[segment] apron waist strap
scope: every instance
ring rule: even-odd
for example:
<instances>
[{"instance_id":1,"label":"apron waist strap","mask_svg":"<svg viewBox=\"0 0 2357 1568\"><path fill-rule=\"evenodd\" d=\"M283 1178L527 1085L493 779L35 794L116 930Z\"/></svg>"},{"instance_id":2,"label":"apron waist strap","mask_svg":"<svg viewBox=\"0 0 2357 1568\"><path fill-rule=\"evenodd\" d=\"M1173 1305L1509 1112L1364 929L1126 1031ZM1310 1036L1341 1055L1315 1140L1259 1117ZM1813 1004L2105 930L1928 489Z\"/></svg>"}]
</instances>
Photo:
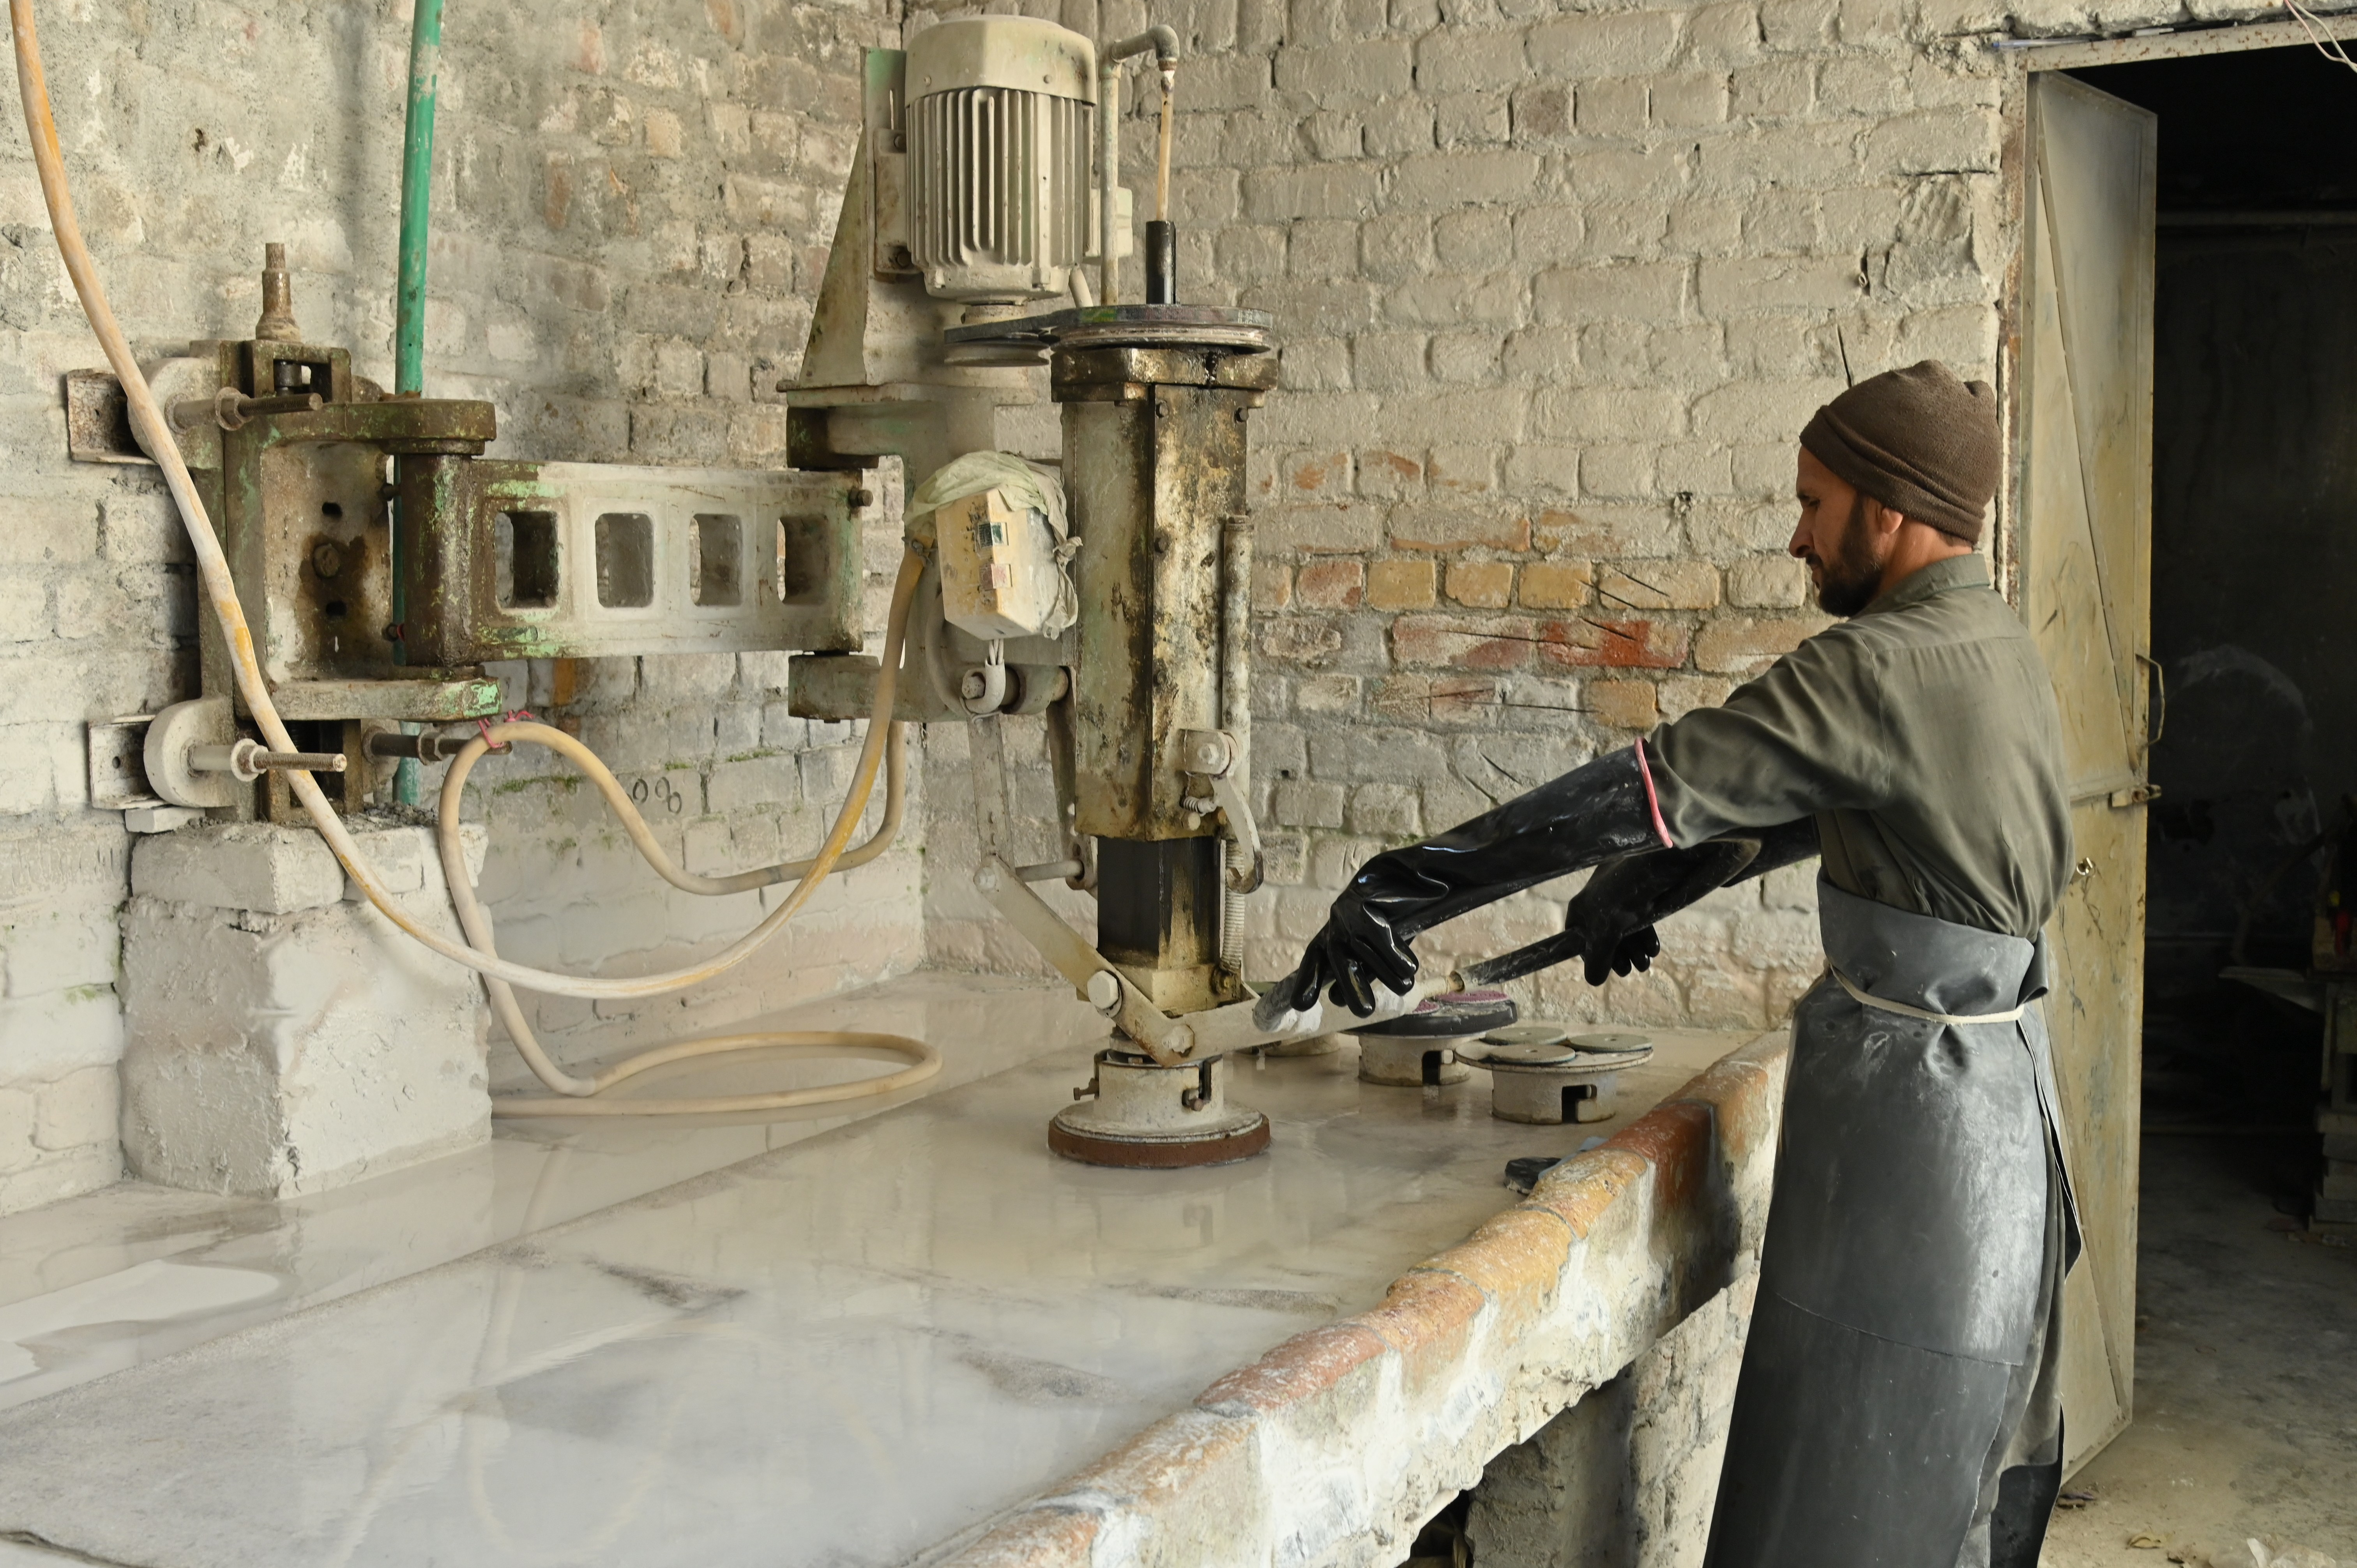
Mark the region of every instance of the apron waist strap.
<instances>
[{"instance_id":1,"label":"apron waist strap","mask_svg":"<svg viewBox=\"0 0 2357 1568\"><path fill-rule=\"evenodd\" d=\"M1915 1019L1950 1026L2001 1024L2020 1021L2028 1011L2026 1004L2003 1012L1979 1015L1953 1015L1930 1011L1876 996L1859 988L1837 969L1828 965L1828 972L1846 993L1860 1005Z\"/></svg>"}]
</instances>

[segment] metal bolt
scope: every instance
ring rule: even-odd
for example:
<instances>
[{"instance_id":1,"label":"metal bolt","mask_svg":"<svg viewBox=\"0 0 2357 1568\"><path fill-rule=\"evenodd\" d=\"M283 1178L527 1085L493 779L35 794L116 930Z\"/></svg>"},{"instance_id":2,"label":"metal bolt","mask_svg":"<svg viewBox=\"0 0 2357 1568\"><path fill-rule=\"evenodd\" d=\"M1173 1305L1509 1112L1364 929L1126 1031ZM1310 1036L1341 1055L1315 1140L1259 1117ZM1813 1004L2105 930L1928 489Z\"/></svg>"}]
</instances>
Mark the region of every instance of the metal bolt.
<instances>
[{"instance_id":1,"label":"metal bolt","mask_svg":"<svg viewBox=\"0 0 2357 1568\"><path fill-rule=\"evenodd\" d=\"M864 509L874 504L875 497L872 490L863 488L850 491L849 503L854 509Z\"/></svg>"},{"instance_id":2,"label":"metal bolt","mask_svg":"<svg viewBox=\"0 0 2357 1568\"><path fill-rule=\"evenodd\" d=\"M987 691L987 678L980 670L969 670L961 680L960 689L962 697L969 701L981 699Z\"/></svg>"},{"instance_id":3,"label":"metal bolt","mask_svg":"<svg viewBox=\"0 0 2357 1568\"><path fill-rule=\"evenodd\" d=\"M339 575L344 564L341 551L333 542L322 541L314 546L310 560L317 574L323 578L333 578Z\"/></svg>"},{"instance_id":4,"label":"metal bolt","mask_svg":"<svg viewBox=\"0 0 2357 1568\"><path fill-rule=\"evenodd\" d=\"M1086 996L1091 1004L1102 1013L1110 1015L1117 1009L1122 998L1122 991L1118 977L1109 971L1100 971L1090 977L1086 989Z\"/></svg>"}]
</instances>

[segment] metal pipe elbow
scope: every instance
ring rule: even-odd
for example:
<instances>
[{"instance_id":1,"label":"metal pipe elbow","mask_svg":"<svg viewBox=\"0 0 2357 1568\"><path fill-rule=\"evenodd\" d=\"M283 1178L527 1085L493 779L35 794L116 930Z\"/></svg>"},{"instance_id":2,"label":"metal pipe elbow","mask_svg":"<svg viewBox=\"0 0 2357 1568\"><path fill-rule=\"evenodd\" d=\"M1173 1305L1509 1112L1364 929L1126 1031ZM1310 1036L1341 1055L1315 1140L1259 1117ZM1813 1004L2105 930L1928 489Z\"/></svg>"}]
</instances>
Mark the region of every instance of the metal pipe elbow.
<instances>
[{"instance_id":1,"label":"metal pipe elbow","mask_svg":"<svg viewBox=\"0 0 2357 1568\"><path fill-rule=\"evenodd\" d=\"M1166 69L1174 66L1178 57L1178 40L1175 29L1168 25L1155 25L1143 33L1110 45L1102 55L1100 74L1108 77L1116 74L1120 62L1127 59L1152 50L1159 66Z\"/></svg>"}]
</instances>

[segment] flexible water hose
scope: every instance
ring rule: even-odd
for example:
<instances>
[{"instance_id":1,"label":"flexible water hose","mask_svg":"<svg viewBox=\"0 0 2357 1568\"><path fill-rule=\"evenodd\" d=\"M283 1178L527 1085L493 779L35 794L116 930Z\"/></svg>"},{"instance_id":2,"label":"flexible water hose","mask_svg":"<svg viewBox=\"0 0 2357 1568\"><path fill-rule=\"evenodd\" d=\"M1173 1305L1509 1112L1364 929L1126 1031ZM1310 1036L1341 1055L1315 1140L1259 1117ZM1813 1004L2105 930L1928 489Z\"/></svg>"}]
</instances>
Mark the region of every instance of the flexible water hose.
<instances>
[{"instance_id":1,"label":"flexible water hose","mask_svg":"<svg viewBox=\"0 0 2357 1568\"><path fill-rule=\"evenodd\" d=\"M452 941L419 922L398 904L307 770L287 772L290 789L344 870L382 916L420 944L498 983L580 998L629 1000L677 990L719 976L751 956L797 913L840 860L866 808L889 732L900 650L923 562L913 551L904 558L896 582L868 729L845 800L820 851L803 865L793 890L753 929L700 965L625 979L573 976L504 961L492 950L460 855L448 880L465 929L469 908L484 933L478 947ZM132 430L160 469L189 537L200 585L226 644L238 690L271 749L298 751L274 705L226 558L170 427L118 323L81 231L68 185L40 56L32 0L9 0L14 48L27 134L59 252L87 318L124 392ZM626 1102L595 1107L569 1099L565 1114L771 1110L890 1091L938 1073L942 1060L929 1045L895 1036L797 1033L723 1037L660 1047L586 1082L557 1072L535 1045L526 1058L551 1087L576 1098L664 1062L727 1050L829 1046L887 1050L911 1058L913 1065L901 1072L845 1085L717 1100ZM456 814L447 790L442 838L446 872L453 866ZM548 1113L523 1101L517 1114ZM506 1011L520 1018L511 994Z\"/></svg>"}]
</instances>

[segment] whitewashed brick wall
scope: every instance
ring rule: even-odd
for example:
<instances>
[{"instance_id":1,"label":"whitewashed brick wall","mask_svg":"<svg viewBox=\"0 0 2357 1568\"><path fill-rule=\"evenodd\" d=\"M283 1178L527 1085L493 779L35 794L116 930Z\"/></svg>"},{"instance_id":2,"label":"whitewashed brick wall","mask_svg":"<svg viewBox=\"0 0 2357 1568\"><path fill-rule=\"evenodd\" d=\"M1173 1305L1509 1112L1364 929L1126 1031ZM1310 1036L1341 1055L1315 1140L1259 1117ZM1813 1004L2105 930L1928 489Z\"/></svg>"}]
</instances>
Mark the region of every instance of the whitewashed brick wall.
<instances>
[{"instance_id":1,"label":"whitewashed brick wall","mask_svg":"<svg viewBox=\"0 0 2357 1568\"><path fill-rule=\"evenodd\" d=\"M856 133L860 50L898 38L898 12L883 0L803 5L760 0L598 0L551 6L452 5L446 21L428 316L427 392L494 401L505 455L564 459L762 466L782 461L784 418L770 389L797 366ZM83 725L194 694L195 607L187 547L153 473L66 461L59 376L101 360L58 263L15 110L0 114L0 1212L104 1184L119 1170L113 1067L123 1042L116 983L128 847L118 816L87 809ZM358 371L390 384L397 196L409 16L404 2L126 7L47 2L39 7L50 81L83 223L134 344L152 354L193 338L251 333L264 241L288 241L306 335L351 346ZM662 783L659 832L699 870L809 852L846 774L852 726L808 726L784 714L782 657L601 660L583 668L570 715L631 782ZM510 954L529 961L618 972L673 962L758 919L761 899L694 900L663 888L544 754L486 764L475 795L498 840L484 881ZM920 959L920 812L907 846L831 888L771 952L694 1000L711 1022L912 965ZM560 1056L592 1027L635 1036L677 1030L675 998L617 1020L556 999L537 1005ZM551 671L511 671L519 699L545 713Z\"/></svg>"}]
</instances>

